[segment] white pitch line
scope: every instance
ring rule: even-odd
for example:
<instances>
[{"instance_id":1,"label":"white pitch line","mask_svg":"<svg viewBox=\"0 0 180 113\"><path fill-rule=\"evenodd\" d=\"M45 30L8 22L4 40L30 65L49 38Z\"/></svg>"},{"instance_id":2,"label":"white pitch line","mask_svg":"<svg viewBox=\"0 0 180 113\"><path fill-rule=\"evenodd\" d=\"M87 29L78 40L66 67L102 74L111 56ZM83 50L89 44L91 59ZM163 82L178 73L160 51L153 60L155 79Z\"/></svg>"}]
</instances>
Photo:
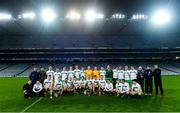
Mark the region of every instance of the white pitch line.
<instances>
[{"instance_id":1,"label":"white pitch line","mask_svg":"<svg viewBox=\"0 0 180 113\"><path fill-rule=\"evenodd\" d=\"M30 108L41 100L42 100L43 97L40 97L39 99L34 102L30 105L20 112L20 113L24 113L26 111Z\"/></svg>"}]
</instances>

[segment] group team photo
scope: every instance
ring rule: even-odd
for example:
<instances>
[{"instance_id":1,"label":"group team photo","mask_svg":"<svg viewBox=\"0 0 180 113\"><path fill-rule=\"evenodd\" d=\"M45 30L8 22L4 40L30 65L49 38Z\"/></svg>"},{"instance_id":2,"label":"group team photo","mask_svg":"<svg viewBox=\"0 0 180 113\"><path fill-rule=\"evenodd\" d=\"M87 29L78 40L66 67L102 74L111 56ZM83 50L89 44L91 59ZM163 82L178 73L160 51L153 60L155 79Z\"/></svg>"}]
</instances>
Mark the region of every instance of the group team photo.
<instances>
[{"instance_id":1,"label":"group team photo","mask_svg":"<svg viewBox=\"0 0 180 113\"><path fill-rule=\"evenodd\" d=\"M115 96L113 95L119 96L123 98L143 98L143 96L147 96L158 95L158 89L160 89L160 96L163 97L163 90L161 76L161 71L158 66L159 65L154 65L154 67L152 70L149 66L145 67L139 66L137 70L132 66L128 67L129 66L120 67L122 66L117 66L112 70L109 64L106 68L100 66L100 70L96 65L92 69L89 65L86 70L83 66L80 70L78 65L75 66L63 67L61 71L59 68L55 68L55 72L52 66L49 66L47 71L42 67L38 70L35 66L33 70L30 74L28 81L23 87L24 98L29 99L36 96L41 97L45 96L50 98L69 95L76 95L81 94L89 96L94 95L100 95L98 96L106 95ZM153 85L155 89L153 94Z\"/></svg>"}]
</instances>

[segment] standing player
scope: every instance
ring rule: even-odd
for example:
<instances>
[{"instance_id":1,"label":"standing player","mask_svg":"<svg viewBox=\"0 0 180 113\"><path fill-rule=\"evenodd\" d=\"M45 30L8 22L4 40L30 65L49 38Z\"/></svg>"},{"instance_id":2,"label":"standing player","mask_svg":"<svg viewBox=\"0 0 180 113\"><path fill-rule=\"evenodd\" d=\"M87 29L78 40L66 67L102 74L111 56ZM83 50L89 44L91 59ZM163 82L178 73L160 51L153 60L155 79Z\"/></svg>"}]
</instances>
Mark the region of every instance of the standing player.
<instances>
[{"instance_id":1,"label":"standing player","mask_svg":"<svg viewBox=\"0 0 180 113\"><path fill-rule=\"evenodd\" d=\"M63 70L61 72L62 79L63 81L67 78L68 80L68 72L66 71L66 67L63 67Z\"/></svg>"},{"instance_id":2,"label":"standing player","mask_svg":"<svg viewBox=\"0 0 180 113\"><path fill-rule=\"evenodd\" d=\"M49 66L48 71L46 73L48 79L49 75L51 75L51 78L53 81L54 77L54 71L52 70L52 66Z\"/></svg>"},{"instance_id":3,"label":"standing player","mask_svg":"<svg viewBox=\"0 0 180 113\"><path fill-rule=\"evenodd\" d=\"M93 71L92 71L90 66L88 66L86 71L85 72L86 78L87 80L90 76L90 79L92 79L93 73Z\"/></svg>"},{"instance_id":4,"label":"standing player","mask_svg":"<svg viewBox=\"0 0 180 113\"><path fill-rule=\"evenodd\" d=\"M111 79L113 75L113 71L111 69L109 65L108 64L106 71L106 78Z\"/></svg>"},{"instance_id":5,"label":"standing player","mask_svg":"<svg viewBox=\"0 0 180 113\"><path fill-rule=\"evenodd\" d=\"M68 72L68 78L70 81L70 77L73 81L74 79L74 74L73 67L71 65Z\"/></svg>"},{"instance_id":6,"label":"standing player","mask_svg":"<svg viewBox=\"0 0 180 113\"><path fill-rule=\"evenodd\" d=\"M99 95L100 97L103 93L104 95L105 90L106 80L105 82L104 76L101 76L101 79L99 81Z\"/></svg>"},{"instance_id":7,"label":"standing player","mask_svg":"<svg viewBox=\"0 0 180 113\"><path fill-rule=\"evenodd\" d=\"M95 65L93 73L93 78L96 78L98 81L100 78L100 73L97 67Z\"/></svg>"},{"instance_id":8,"label":"standing player","mask_svg":"<svg viewBox=\"0 0 180 113\"><path fill-rule=\"evenodd\" d=\"M51 99L52 99L52 91L53 85L53 81L51 77L51 75L49 75L47 79L44 80L44 82L43 86L44 84L45 96L48 94L49 94Z\"/></svg>"},{"instance_id":9,"label":"standing player","mask_svg":"<svg viewBox=\"0 0 180 113\"><path fill-rule=\"evenodd\" d=\"M124 79L124 72L121 66L119 66L118 75L118 79L120 80Z\"/></svg>"},{"instance_id":10,"label":"standing player","mask_svg":"<svg viewBox=\"0 0 180 113\"><path fill-rule=\"evenodd\" d=\"M114 70L113 68L113 80L112 78L113 82L113 87L115 87L116 83L116 82L118 79L118 68L117 66Z\"/></svg>"},{"instance_id":11,"label":"standing player","mask_svg":"<svg viewBox=\"0 0 180 113\"><path fill-rule=\"evenodd\" d=\"M128 71L128 66L125 66L124 75L124 77L125 81L129 83L130 84L131 83L130 74L129 69Z\"/></svg>"},{"instance_id":12,"label":"standing player","mask_svg":"<svg viewBox=\"0 0 180 113\"><path fill-rule=\"evenodd\" d=\"M138 81L134 80L133 81L133 82L131 90L131 95L134 96L138 96L142 95L142 90L140 84L136 82Z\"/></svg>"},{"instance_id":13,"label":"standing player","mask_svg":"<svg viewBox=\"0 0 180 113\"><path fill-rule=\"evenodd\" d=\"M80 78L84 77L85 79L85 70L83 66L80 71Z\"/></svg>"},{"instance_id":14,"label":"standing player","mask_svg":"<svg viewBox=\"0 0 180 113\"><path fill-rule=\"evenodd\" d=\"M63 83L60 76L58 76L58 78L55 82L53 90L54 90L54 96L57 97L62 95L63 91L62 87L63 89L62 85L63 87Z\"/></svg>"},{"instance_id":15,"label":"standing player","mask_svg":"<svg viewBox=\"0 0 180 113\"><path fill-rule=\"evenodd\" d=\"M80 80L80 79L81 75L80 77L81 73L81 72L78 66L79 65L76 65L74 71L74 75L76 78L76 79Z\"/></svg>"},{"instance_id":16,"label":"standing player","mask_svg":"<svg viewBox=\"0 0 180 113\"><path fill-rule=\"evenodd\" d=\"M54 82L56 83L57 82L59 77L61 78L61 73L59 69L60 68L56 68L56 71L54 73Z\"/></svg>"},{"instance_id":17,"label":"standing player","mask_svg":"<svg viewBox=\"0 0 180 113\"><path fill-rule=\"evenodd\" d=\"M105 80L106 72L104 68L105 67L101 67L100 74L101 77L102 75L104 80Z\"/></svg>"},{"instance_id":18,"label":"standing player","mask_svg":"<svg viewBox=\"0 0 180 113\"><path fill-rule=\"evenodd\" d=\"M113 84L109 81L111 80L107 80L105 87L105 91L107 94L112 95L113 93Z\"/></svg>"},{"instance_id":19,"label":"standing player","mask_svg":"<svg viewBox=\"0 0 180 113\"><path fill-rule=\"evenodd\" d=\"M137 70L135 70L133 66L131 66L130 75L131 81L135 80L136 78L137 80Z\"/></svg>"}]
</instances>

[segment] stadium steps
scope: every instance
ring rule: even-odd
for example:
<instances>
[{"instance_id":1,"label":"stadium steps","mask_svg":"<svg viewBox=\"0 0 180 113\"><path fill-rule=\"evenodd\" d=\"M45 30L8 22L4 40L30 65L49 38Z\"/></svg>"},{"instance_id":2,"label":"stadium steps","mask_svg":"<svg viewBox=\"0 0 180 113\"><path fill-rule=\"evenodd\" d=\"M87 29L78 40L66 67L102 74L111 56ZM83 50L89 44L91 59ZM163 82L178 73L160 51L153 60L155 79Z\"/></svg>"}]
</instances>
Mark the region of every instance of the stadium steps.
<instances>
[{"instance_id":1,"label":"stadium steps","mask_svg":"<svg viewBox=\"0 0 180 113\"><path fill-rule=\"evenodd\" d=\"M33 64L27 67L23 70L15 75L15 76L19 76L20 75L33 66Z\"/></svg>"},{"instance_id":2,"label":"stadium steps","mask_svg":"<svg viewBox=\"0 0 180 113\"><path fill-rule=\"evenodd\" d=\"M178 74L180 73L171 69L169 69L163 66L160 66L160 68L161 68L174 73Z\"/></svg>"},{"instance_id":3,"label":"stadium steps","mask_svg":"<svg viewBox=\"0 0 180 113\"><path fill-rule=\"evenodd\" d=\"M169 65L173 66L179 69L180 71L180 66L176 64L170 63Z\"/></svg>"},{"instance_id":4,"label":"stadium steps","mask_svg":"<svg viewBox=\"0 0 180 113\"><path fill-rule=\"evenodd\" d=\"M2 68L1 67L0 71L2 71L10 67L10 65L7 66Z\"/></svg>"}]
</instances>

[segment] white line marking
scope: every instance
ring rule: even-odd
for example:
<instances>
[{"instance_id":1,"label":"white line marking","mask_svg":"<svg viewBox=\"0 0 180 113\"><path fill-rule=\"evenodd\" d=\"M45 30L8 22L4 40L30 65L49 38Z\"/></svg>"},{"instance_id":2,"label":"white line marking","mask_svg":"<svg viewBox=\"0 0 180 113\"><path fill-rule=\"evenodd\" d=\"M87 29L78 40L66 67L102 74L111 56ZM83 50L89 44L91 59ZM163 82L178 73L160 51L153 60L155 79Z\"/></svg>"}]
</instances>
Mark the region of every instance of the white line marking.
<instances>
[{"instance_id":1,"label":"white line marking","mask_svg":"<svg viewBox=\"0 0 180 113\"><path fill-rule=\"evenodd\" d=\"M40 98L27 107L22 111L19 113L24 113L26 111L30 108L41 100L42 100L43 97L40 97Z\"/></svg>"}]
</instances>

